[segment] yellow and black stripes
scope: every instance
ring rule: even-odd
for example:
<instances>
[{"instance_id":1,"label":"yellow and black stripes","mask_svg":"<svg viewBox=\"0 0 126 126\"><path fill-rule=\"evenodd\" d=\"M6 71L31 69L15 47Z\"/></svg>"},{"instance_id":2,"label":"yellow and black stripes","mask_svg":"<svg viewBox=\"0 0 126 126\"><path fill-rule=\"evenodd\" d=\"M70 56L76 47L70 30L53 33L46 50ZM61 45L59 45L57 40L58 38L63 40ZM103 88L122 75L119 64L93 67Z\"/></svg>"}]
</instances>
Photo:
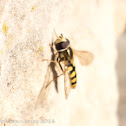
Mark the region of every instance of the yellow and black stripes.
<instances>
[{"instance_id":1,"label":"yellow and black stripes","mask_svg":"<svg viewBox=\"0 0 126 126\"><path fill-rule=\"evenodd\" d=\"M77 83L76 74L75 66L71 63L70 63L67 68L69 72L71 81L71 87L74 88L76 87L76 81Z\"/></svg>"}]
</instances>

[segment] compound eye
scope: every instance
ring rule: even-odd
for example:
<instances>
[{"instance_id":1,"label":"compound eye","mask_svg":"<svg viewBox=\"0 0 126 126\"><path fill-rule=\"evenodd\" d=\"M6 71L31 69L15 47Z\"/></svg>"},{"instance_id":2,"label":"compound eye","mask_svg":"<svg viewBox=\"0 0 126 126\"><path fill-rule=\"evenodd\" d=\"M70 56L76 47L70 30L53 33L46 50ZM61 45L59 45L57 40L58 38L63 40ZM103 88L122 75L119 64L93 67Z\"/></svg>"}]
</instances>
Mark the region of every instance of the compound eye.
<instances>
[{"instance_id":1,"label":"compound eye","mask_svg":"<svg viewBox=\"0 0 126 126\"><path fill-rule=\"evenodd\" d=\"M64 42L64 41L56 44L56 48L57 50L61 50L67 48L68 47L70 43L68 39L65 40L68 40Z\"/></svg>"}]
</instances>

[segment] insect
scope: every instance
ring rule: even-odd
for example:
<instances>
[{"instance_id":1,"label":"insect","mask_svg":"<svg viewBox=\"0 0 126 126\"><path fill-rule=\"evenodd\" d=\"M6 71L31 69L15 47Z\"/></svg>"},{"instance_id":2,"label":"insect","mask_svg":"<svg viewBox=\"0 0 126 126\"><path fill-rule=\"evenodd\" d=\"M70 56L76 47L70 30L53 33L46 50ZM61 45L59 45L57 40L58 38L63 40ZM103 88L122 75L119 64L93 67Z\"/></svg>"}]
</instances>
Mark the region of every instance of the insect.
<instances>
[{"instance_id":1,"label":"insect","mask_svg":"<svg viewBox=\"0 0 126 126\"><path fill-rule=\"evenodd\" d=\"M59 77L59 76L64 75L64 87L66 100L68 98L70 91L71 88L75 88L77 83L77 77L76 68L74 64L74 55L76 55L79 59L81 65L87 65L91 63L94 57L93 54L87 51L78 51L72 48L71 49L70 42L67 38L63 37L63 34L59 35L61 36L57 36L57 39L53 43L52 47L55 52L56 59L55 61L51 61L51 60L49 61L56 63L60 68L62 72L62 74L61 74L53 79L53 80L48 83L44 83L46 84L44 85L42 91L46 89L50 84L53 81ZM69 83L67 83L67 82L69 78Z\"/></svg>"},{"instance_id":2,"label":"insect","mask_svg":"<svg viewBox=\"0 0 126 126\"><path fill-rule=\"evenodd\" d=\"M68 72L71 85L72 88L75 88L76 86L77 79L76 78L76 71L75 66L73 60L73 51L71 47L70 46L70 42L66 37L65 39L61 33L61 36L58 37L54 43L55 47L57 54L56 52L57 56L57 61L63 73L64 71L65 75L67 71ZM61 62L63 62L63 65L61 65ZM63 67L64 64L64 69Z\"/></svg>"}]
</instances>

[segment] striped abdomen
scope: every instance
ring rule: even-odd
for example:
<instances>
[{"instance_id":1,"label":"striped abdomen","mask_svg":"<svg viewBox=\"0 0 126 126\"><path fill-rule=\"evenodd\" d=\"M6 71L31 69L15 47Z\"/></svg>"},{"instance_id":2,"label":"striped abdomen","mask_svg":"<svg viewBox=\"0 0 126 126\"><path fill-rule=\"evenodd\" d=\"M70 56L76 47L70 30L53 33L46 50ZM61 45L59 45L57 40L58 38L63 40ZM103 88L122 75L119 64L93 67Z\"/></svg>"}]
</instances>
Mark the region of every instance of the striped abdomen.
<instances>
[{"instance_id":1,"label":"striped abdomen","mask_svg":"<svg viewBox=\"0 0 126 126\"><path fill-rule=\"evenodd\" d=\"M76 87L76 81L77 83L76 74L75 66L71 63L67 66L69 67L67 68L69 72L71 83L71 87L74 88Z\"/></svg>"}]
</instances>

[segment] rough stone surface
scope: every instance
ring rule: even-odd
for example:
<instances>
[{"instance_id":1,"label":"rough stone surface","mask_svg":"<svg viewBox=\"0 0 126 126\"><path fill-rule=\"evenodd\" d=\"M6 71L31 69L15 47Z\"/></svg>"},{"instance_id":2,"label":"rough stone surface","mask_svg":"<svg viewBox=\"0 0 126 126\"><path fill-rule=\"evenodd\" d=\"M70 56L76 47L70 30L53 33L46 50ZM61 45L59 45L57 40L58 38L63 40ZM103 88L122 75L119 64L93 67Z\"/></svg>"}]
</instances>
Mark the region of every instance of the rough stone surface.
<instances>
[{"instance_id":1,"label":"rough stone surface","mask_svg":"<svg viewBox=\"0 0 126 126\"><path fill-rule=\"evenodd\" d=\"M40 124L33 123L33 120L37 120L41 119L49 121L53 119L54 123L45 123L45 125L66 126L108 126L117 126L118 122L116 113L117 109L118 96L117 85L117 81L115 72L116 54L116 49L114 25L114 4L112 0L108 1L104 0L95 1L81 0L78 1L74 0L40 0L42 1L30 0L25 1L17 0L16 1L10 0L6 1L2 0L0 4L1 8L0 9L0 61L1 66L0 77L0 119L3 120L12 122L17 120L16 124L7 122L5 122L6 126L10 126L17 125L21 126L25 124L26 126L43 125L42 123ZM57 34L63 33L65 37L70 39L72 47L79 50L86 50L94 54L94 60L90 66L81 66L77 58L75 58L75 62L77 69L78 82L76 90L72 90L69 97L66 101L64 94L64 80L63 76L57 79L58 83L58 93L57 93L53 81L48 89L40 93L41 89L46 81L50 81L52 79L52 75L48 69L49 62L42 62L42 59L51 59L52 52L49 45L56 37L54 33L54 28ZM62 72L57 69L56 70L57 75ZM40 101L37 100L38 96L42 96ZM48 73L50 76L45 78Z\"/></svg>"},{"instance_id":2,"label":"rough stone surface","mask_svg":"<svg viewBox=\"0 0 126 126\"><path fill-rule=\"evenodd\" d=\"M118 60L117 65L118 81L119 91L120 95L118 96L120 96L118 108L119 122L119 126L125 126L126 122L126 72L124 68L125 68L126 60L125 61L126 57L126 54L125 56L126 52L126 48L125 50L126 44L126 32L122 34L118 40Z\"/></svg>"}]
</instances>

